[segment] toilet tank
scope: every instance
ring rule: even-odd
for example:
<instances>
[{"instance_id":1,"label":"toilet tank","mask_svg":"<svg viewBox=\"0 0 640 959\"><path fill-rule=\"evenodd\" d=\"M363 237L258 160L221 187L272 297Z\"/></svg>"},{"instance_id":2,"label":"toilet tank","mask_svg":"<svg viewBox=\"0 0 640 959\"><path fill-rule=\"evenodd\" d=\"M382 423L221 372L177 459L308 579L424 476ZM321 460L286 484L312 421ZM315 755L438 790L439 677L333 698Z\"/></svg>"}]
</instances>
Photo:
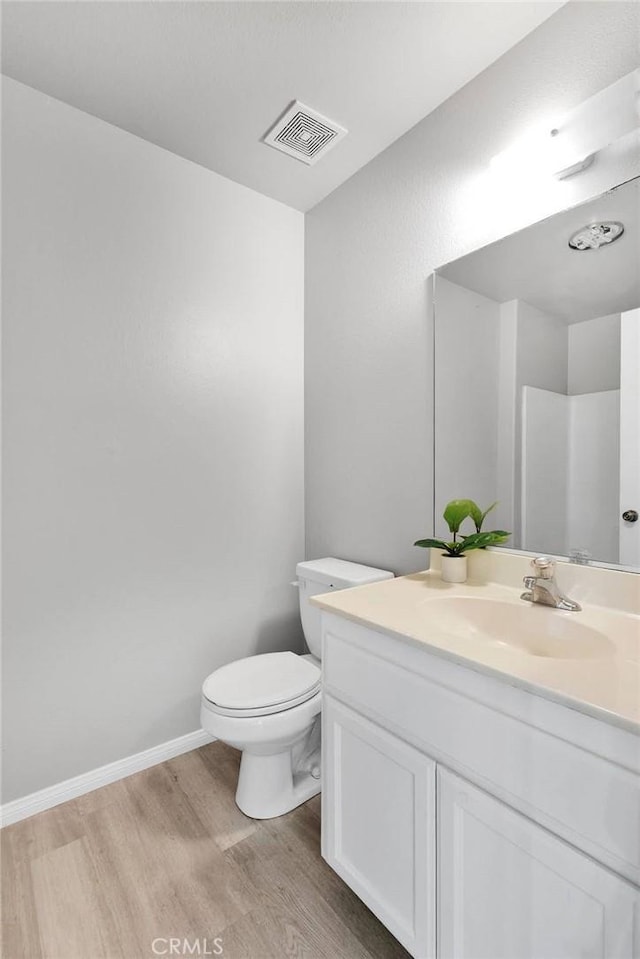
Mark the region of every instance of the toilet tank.
<instances>
[{"instance_id":1,"label":"toilet tank","mask_svg":"<svg viewBox=\"0 0 640 959\"><path fill-rule=\"evenodd\" d=\"M334 558L325 558L299 563L296 568L296 572L298 583L301 621L306 641L310 651L317 659L321 659L321 611L309 603L309 599L314 595L368 584L393 578L394 573Z\"/></svg>"}]
</instances>

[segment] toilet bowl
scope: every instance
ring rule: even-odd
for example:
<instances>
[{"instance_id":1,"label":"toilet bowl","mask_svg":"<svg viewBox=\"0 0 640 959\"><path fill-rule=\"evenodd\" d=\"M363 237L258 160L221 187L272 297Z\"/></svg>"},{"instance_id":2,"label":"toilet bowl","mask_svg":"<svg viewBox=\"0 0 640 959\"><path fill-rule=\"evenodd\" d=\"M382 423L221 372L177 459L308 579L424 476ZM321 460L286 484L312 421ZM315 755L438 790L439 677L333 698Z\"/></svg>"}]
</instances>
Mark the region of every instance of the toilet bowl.
<instances>
[{"instance_id":1,"label":"toilet bowl","mask_svg":"<svg viewBox=\"0 0 640 959\"><path fill-rule=\"evenodd\" d=\"M320 792L321 641L320 636L320 611L307 602L312 595L392 578L392 573L332 558L297 564L296 568L302 626L311 654L301 655L290 652L259 654L229 663L210 674L203 683L201 705L201 725L212 736L242 751L236 803L247 816L258 819L271 818L282 815Z\"/></svg>"},{"instance_id":2,"label":"toilet bowl","mask_svg":"<svg viewBox=\"0 0 640 959\"><path fill-rule=\"evenodd\" d=\"M280 816L320 792L319 719L321 710L320 667L312 656L302 657L290 652L258 655L234 662L213 673L203 684L202 726L218 739L242 751L242 756L236 798L237 805L248 816L259 819ZM287 678L278 689L278 673ZM315 725L317 732L312 736Z\"/></svg>"}]
</instances>

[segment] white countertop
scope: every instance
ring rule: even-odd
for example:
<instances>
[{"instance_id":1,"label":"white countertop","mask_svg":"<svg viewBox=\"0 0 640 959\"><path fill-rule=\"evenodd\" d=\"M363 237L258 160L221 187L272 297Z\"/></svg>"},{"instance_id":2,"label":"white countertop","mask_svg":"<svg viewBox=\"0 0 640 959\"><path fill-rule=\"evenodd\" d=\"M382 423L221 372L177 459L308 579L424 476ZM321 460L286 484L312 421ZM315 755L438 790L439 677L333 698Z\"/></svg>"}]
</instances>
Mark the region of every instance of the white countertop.
<instances>
[{"instance_id":1,"label":"white countertop","mask_svg":"<svg viewBox=\"0 0 640 959\"><path fill-rule=\"evenodd\" d=\"M520 599L520 590L494 583L469 580L463 585L445 584L437 571L428 571L365 586L317 595L310 600L315 606L409 642L424 646L429 652L459 661L464 665L502 678L543 696L640 734L640 616L616 611L604 606L585 605L581 612L566 612L528 603ZM568 617L606 636L611 645L608 654L600 658L558 658L530 653L504 643L490 641L474 634L473 629L457 633L437 628L436 605L429 612L429 603L444 596L490 599L524 607L528 627L539 617Z\"/></svg>"}]
</instances>

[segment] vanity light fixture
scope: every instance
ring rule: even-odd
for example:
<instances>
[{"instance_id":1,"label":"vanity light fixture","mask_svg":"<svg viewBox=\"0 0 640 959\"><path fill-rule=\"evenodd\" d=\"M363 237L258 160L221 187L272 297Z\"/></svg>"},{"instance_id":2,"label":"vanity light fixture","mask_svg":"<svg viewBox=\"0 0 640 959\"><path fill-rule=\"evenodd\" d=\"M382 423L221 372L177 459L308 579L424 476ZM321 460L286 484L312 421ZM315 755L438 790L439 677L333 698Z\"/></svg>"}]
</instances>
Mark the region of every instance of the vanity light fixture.
<instances>
[{"instance_id":1,"label":"vanity light fixture","mask_svg":"<svg viewBox=\"0 0 640 959\"><path fill-rule=\"evenodd\" d=\"M554 177L558 179L565 179L589 167L594 160L595 152L585 153L576 149L564 128L546 126L532 131L511 147L492 158L491 169L502 177Z\"/></svg>"},{"instance_id":2,"label":"vanity light fixture","mask_svg":"<svg viewBox=\"0 0 640 959\"><path fill-rule=\"evenodd\" d=\"M491 159L491 167L501 175L517 174L550 176L563 180L589 168L598 152L640 127L640 69L636 69L582 103L556 121L541 124L517 142Z\"/></svg>"},{"instance_id":3,"label":"vanity light fixture","mask_svg":"<svg viewBox=\"0 0 640 959\"><path fill-rule=\"evenodd\" d=\"M621 237L624 232L624 225L618 221L605 221L588 225L575 232L569 239L568 244L570 248L579 251L598 249L613 242Z\"/></svg>"}]
</instances>

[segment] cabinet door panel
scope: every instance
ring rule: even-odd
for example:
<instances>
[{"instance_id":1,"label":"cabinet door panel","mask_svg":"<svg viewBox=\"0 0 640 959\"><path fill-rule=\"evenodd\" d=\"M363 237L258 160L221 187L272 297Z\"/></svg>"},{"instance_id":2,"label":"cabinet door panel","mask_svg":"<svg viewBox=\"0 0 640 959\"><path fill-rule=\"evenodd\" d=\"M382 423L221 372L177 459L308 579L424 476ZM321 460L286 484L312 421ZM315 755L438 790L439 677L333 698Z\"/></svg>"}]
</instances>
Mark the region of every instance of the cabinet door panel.
<instances>
[{"instance_id":1,"label":"cabinet door panel","mask_svg":"<svg viewBox=\"0 0 640 959\"><path fill-rule=\"evenodd\" d=\"M638 893L631 885L512 809L453 774L438 767L438 955L444 959L631 959L634 955L634 929L638 920Z\"/></svg>"},{"instance_id":2,"label":"cabinet door panel","mask_svg":"<svg viewBox=\"0 0 640 959\"><path fill-rule=\"evenodd\" d=\"M323 855L334 869L414 956L429 959L435 954L435 766L432 760L352 710L326 696L323 706L323 814L322 821Z\"/></svg>"}]
</instances>

